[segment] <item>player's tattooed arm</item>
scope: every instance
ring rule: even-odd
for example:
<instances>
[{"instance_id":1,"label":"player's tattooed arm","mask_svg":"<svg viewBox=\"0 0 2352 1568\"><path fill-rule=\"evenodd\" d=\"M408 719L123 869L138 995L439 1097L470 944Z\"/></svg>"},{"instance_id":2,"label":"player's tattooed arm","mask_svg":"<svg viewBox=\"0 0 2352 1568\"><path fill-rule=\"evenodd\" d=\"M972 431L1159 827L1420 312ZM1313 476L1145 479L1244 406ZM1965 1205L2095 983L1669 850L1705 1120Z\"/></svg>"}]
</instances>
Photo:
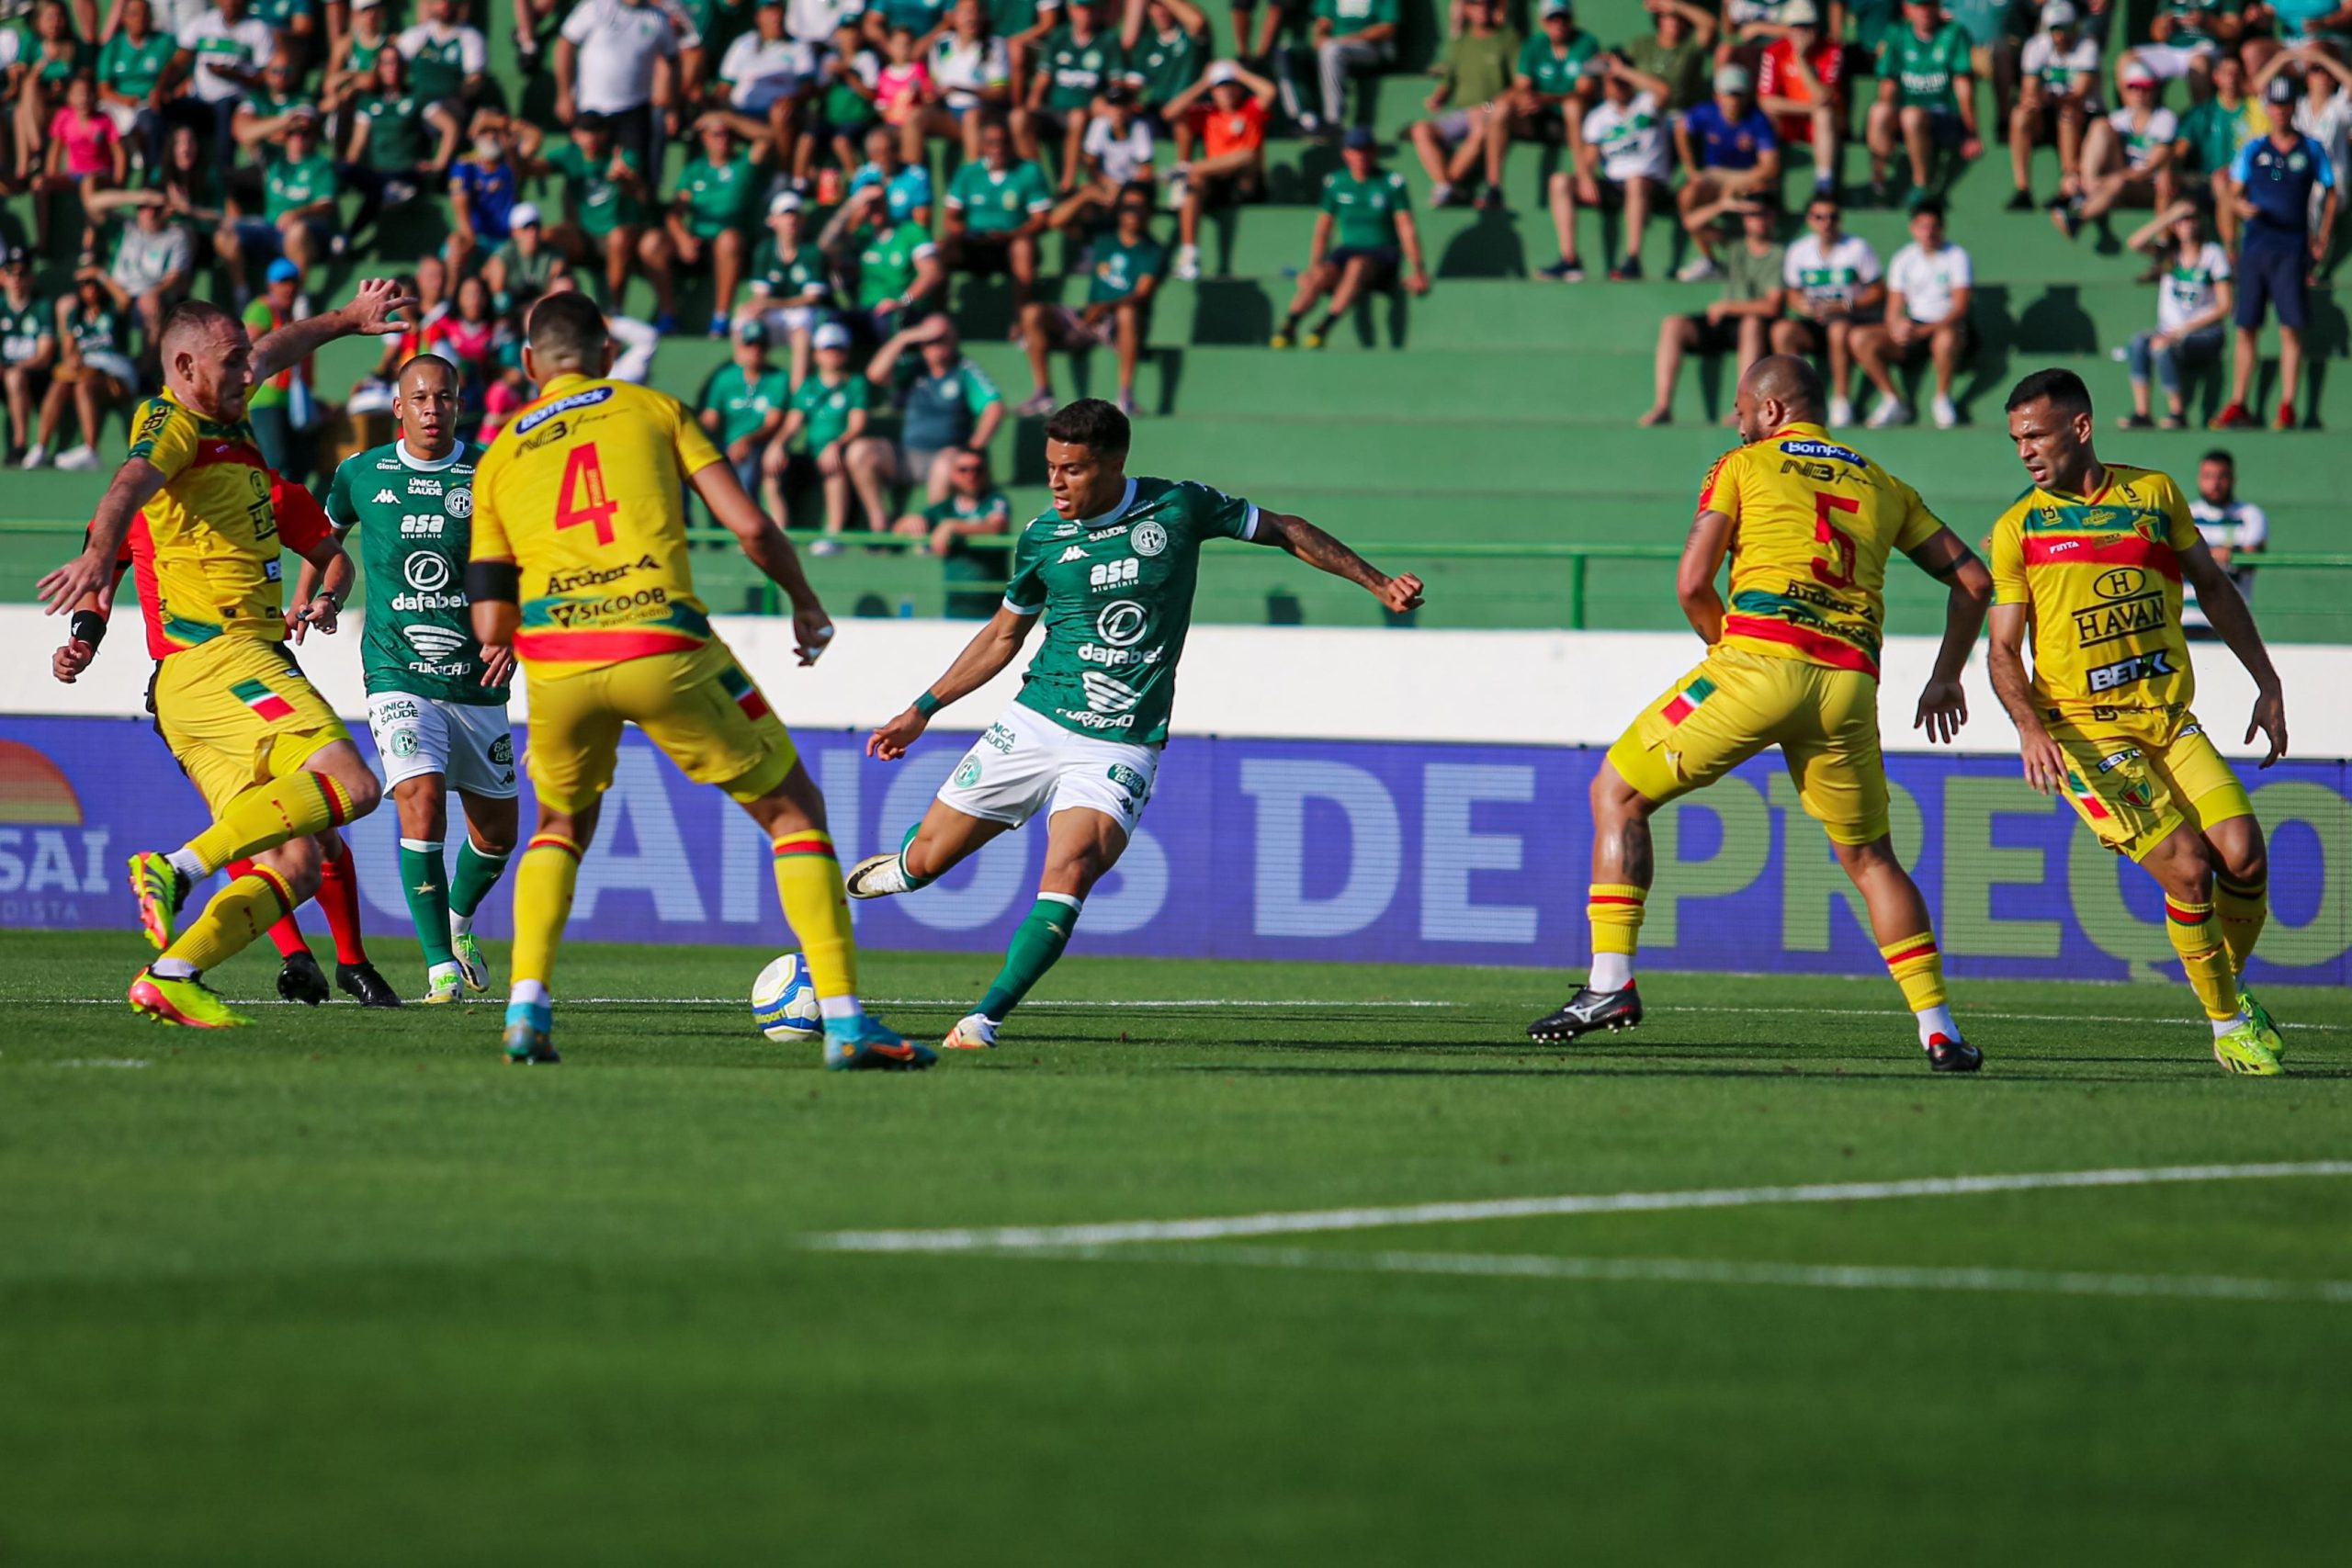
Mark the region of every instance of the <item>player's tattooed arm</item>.
<instances>
[{"instance_id":1,"label":"player's tattooed arm","mask_svg":"<svg viewBox=\"0 0 2352 1568\"><path fill-rule=\"evenodd\" d=\"M1424 585L1419 578L1408 573L1392 577L1380 571L1349 546L1303 518L1261 508L1250 542L1280 548L1310 566L1359 585L1377 597L1388 610L1400 614L1421 605Z\"/></svg>"},{"instance_id":2,"label":"player's tattooed arm","mask_svg":"<svg viewBox=\"0 0 2352 1568\"><path fill-rule=\"evenodd\" d=\"M2044 795L2064 792L2068 768L2064 752L2049 734L2035 703L2022 655L2029 621L2029 607L2021 604L1994 605L1991 613L1987 673L1996 694L2010 716L2018 735L2024 780Z\"/></svg>"},{"instance_id":3,"label":"player's tattooed arm","mask_svg":"<svg viewBox=\"0 0 2352 1568\"><path fill-rule=\"evenodd\" d=\"M2283 704L2283 687L2244 598L2207 546L2200 542L2179 553L2183 572L2214 631L2255 680L2257 694L2245 739L2250 743L2258 731L2267 738L2268 751L2260 767L2267 768L2288 754L2288 734Z\"/></svg>"},{"instance_id":4,"label":"player's tattooed arm","mask_svg":"<svg viewBox=\"0 0 2352 1568\"><path fill-rule=\"evenodd\" d=\"M1704 643L1712 647L1721 639L1725 607L1714 582L1731 546L1734 526L1729 515L1711 509L1698 512L1688 535L1678 571L1677 598L1690 624Z\"/></svg>"},{"instance_id":5,"label":"player's tattooed arm","mask_svg":"<svg viewBox=\"0 0 2352 1568\"><path fill-rule=\"evenodd\" d=\"M1991 603L1993 586L1990 572L1974 552L1948 527L1939 529L1908 554L1914 563L1949 587L1946 625L1933 671L1919 698L1914 726L1927 730L1931 742L1953 741L1969 716L1962 677Z\"/></svg>"},{"instance_id":6,"label":"player's tattooed arm","mask_svg":"<svg viewBox=\"0 0 2352 1568\"><path fill-rule=\"evenodd\" d=\"M870 735L865 749L866 755L888 761L900 758L926 728L931 715L986 685L1013 660L1038 618L1037 613L1021 614L1001 605L940 678L933 682L912 704Z\"/></svg>"},{"instance_id":7,"label":"player's tattooed arm","mask_svg":"<svg viewBox=\"0 0 2352 1568\"><path fill-rule=\"evenodd\" d=\"M92 517L84 550L73 559L41 577L36 590L51 615L81 608L85 598L95 594L100 612L110 610L118 575L116 565L132 521L167 481L162 469L141 457L125 460Z\"/></svg>"}]
</instances>

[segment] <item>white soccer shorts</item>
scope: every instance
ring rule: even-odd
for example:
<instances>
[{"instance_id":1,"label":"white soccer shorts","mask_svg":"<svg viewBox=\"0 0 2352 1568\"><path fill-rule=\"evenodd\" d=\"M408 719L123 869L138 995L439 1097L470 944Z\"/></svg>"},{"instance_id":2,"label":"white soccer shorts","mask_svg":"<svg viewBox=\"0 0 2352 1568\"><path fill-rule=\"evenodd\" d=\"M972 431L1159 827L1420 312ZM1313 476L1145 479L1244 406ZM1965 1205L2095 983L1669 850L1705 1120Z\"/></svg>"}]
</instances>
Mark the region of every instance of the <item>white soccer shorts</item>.
<instances>
[{"instance_id":1,"label":"white soccer shorts","mask_svg":"<svg viewBox=\"0 0 2352 1568\"><path fill-rule=\"evenodd\" d=\"M452 789L485 798L513 798L519 789L512 737L504 704L470 705L395 692L370 693L368 719L379 754L379 763L388 790L410 777L441 773Z\"/></svg>"},{"instance_id":2,"label":"white soccer shorts","mask_svg":"<svg viewBox=\"0 0 2352 1568\"><path fill-rule=\"evenodd\" d=\"M1079 807L1112 817L1131 838L1153 787L1160 752L1159 747L1096 739L1070 732L1025 706L1015 704L975 743L937 794L941 802L966 815L1018 828L1043 807L1048 816Z\"/></svg>"}]
</instances>

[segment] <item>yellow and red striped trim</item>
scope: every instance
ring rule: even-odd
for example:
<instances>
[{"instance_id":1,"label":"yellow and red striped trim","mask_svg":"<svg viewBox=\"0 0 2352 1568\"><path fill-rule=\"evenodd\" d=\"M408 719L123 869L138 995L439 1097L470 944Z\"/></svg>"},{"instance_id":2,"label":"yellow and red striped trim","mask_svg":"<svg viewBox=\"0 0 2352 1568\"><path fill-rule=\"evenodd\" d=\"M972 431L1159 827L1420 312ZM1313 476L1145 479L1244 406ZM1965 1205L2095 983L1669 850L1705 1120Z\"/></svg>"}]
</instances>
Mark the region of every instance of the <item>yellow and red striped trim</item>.
<instances>
[{"instance_id":1,"label":"yellow and red striped trim","mask_svg":"<svg viewBox=\"0 0 2352 1568\"><path fill-rule=\"evenodd\" d=\"M569 855L575 863L581 860L582 852L576 842L558 834L539 834L534 836L526 844L526 852L543 849L553 849Z\"/></svg>"},{"instance_id":2,"label":"yellow and red striped trim","mask_svg":"<svg viewBox=\"0 0 2352 1568\"><path fill-rule=\"evenodd\" d=\"M1936 958L1939 954L1939 947L1933 940L1928 940L1900 947L1898 951L1883 953L1883 956L1891 970L1899 965L1921 960Z\"/></svg>"},{"instance_id":3,"label":"yellow and red striped trim","mask_svg":"<svg viewBox=\"0 0 2352 1568\"><path fill-rule=\"evenodd\" d=\"M773 857L778 860L805 856L819 856L831 859L836 856L835 846L829 835L821 832L800 832L772 841Z\"/></svg>"},{"instance_id":4,"label":"yellow and red striped trim","mask_svg":"<svg viewBox=\"0 0 2352 1568\"><path fill-rule=\"evenodd\" d=\"M2168 899L2165 902L2167 919L2177 925L2195 927L2208 923L2213 913L2212 906L2184 906Z\"/></svg>"},{"instance_id":5,"label":"yellow and red striped trim","mask_svg":"<svg viewBox=\"0 0 2352 1568\"><path fill-rule=\"evenodd\" d=\"M245 874L264 882L277 899L280 907L279 919L291 912L295 907L291 886L281 874L269 867L259 863L250 863Z\"/></svg>"}]
</instances>

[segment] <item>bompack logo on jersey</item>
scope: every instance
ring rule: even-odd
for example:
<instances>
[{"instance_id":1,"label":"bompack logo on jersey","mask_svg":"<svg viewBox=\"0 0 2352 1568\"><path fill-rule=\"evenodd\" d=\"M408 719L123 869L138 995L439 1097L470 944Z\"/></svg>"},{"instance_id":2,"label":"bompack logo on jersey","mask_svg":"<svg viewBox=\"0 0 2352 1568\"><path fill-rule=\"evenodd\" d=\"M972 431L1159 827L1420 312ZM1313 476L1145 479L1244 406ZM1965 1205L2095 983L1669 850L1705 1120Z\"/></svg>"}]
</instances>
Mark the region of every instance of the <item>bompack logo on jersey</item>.
<instances>
[{"instance_id":1,"label":"bompack logo on jersey","mask_svg":"<svg viewBox=\"0 0 2352 1568\"><path fill-rule=\"evenodd\" d=\"M514 424L516 434L527 434L549 420L568 412L598 405L610 400L615 394L615 389L609 386L600 386L570 395L523 415Z\"/></svg>"},{"instance_id":2,"label":"bompack logo on jersey","mask_svg":"<svg viewBox=\"0 0 2352 1568\"><path fill-rule=\"evenodd\" d=\"M2169 660L2169 649L2156 649L2090 670L2087 674L2088 689L2094 692L2110 691L2124 685L2161 676L2170 676L2179 672Z\"/></svg>"},{"instance_id":3,"label":"bompack logo on jersey","mask_svg":"<svg viewBox=\"0 0 2352 1568\"><path fill-rule=\"evenodd\" d=\"M1867 460L1852 449L1835 443L1801 438L1782 441L1780 445L1781 450L1792 457L1835 461L1859 468L1868 468Z\"/></svg>"}]
</instances>

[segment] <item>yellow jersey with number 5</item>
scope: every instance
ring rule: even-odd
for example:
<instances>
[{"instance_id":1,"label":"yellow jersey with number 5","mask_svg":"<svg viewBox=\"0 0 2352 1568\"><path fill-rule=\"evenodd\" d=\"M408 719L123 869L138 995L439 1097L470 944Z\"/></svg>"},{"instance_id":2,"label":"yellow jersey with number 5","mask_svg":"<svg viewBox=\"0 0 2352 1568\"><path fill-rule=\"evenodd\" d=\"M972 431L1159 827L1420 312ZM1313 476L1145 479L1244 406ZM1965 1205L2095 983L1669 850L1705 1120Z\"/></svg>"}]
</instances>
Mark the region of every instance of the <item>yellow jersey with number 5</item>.
<instances>
[{"instance_id":1,"label":"yellow jersey with number 5","mask_svg":"<svg viewBox=\"0 0 2352 1568\"><path fill-rule=\"evenodd\" d=\"M514 646L518 660L541 675L565 674L701 647L712 635L706 608L695 594L685 532L684 481L722 457L689 411L673 398L629 383L568 374L555 378L499 432L477 468L473 483L472 559L512 559L520 570L521 626Z\"/></svg>"},{"instance_id":2,"label":"yellow jersey with number 5","mask_svg":"<svg viewBox=\"0 0 2352 1568\"><path fill-rule=\"evenodd\" d=\"M1733 524L1730 589L1723 628L1724 644L1767 656L1792 659L1876 676L1883 637L1884 574L1891 552L1917 548L1944 526L1912 488L1815 424L1799 423L1724 455L1712 469L1699 497L1698 511L1723 513Z\"/></svg>"}]
</instances>

